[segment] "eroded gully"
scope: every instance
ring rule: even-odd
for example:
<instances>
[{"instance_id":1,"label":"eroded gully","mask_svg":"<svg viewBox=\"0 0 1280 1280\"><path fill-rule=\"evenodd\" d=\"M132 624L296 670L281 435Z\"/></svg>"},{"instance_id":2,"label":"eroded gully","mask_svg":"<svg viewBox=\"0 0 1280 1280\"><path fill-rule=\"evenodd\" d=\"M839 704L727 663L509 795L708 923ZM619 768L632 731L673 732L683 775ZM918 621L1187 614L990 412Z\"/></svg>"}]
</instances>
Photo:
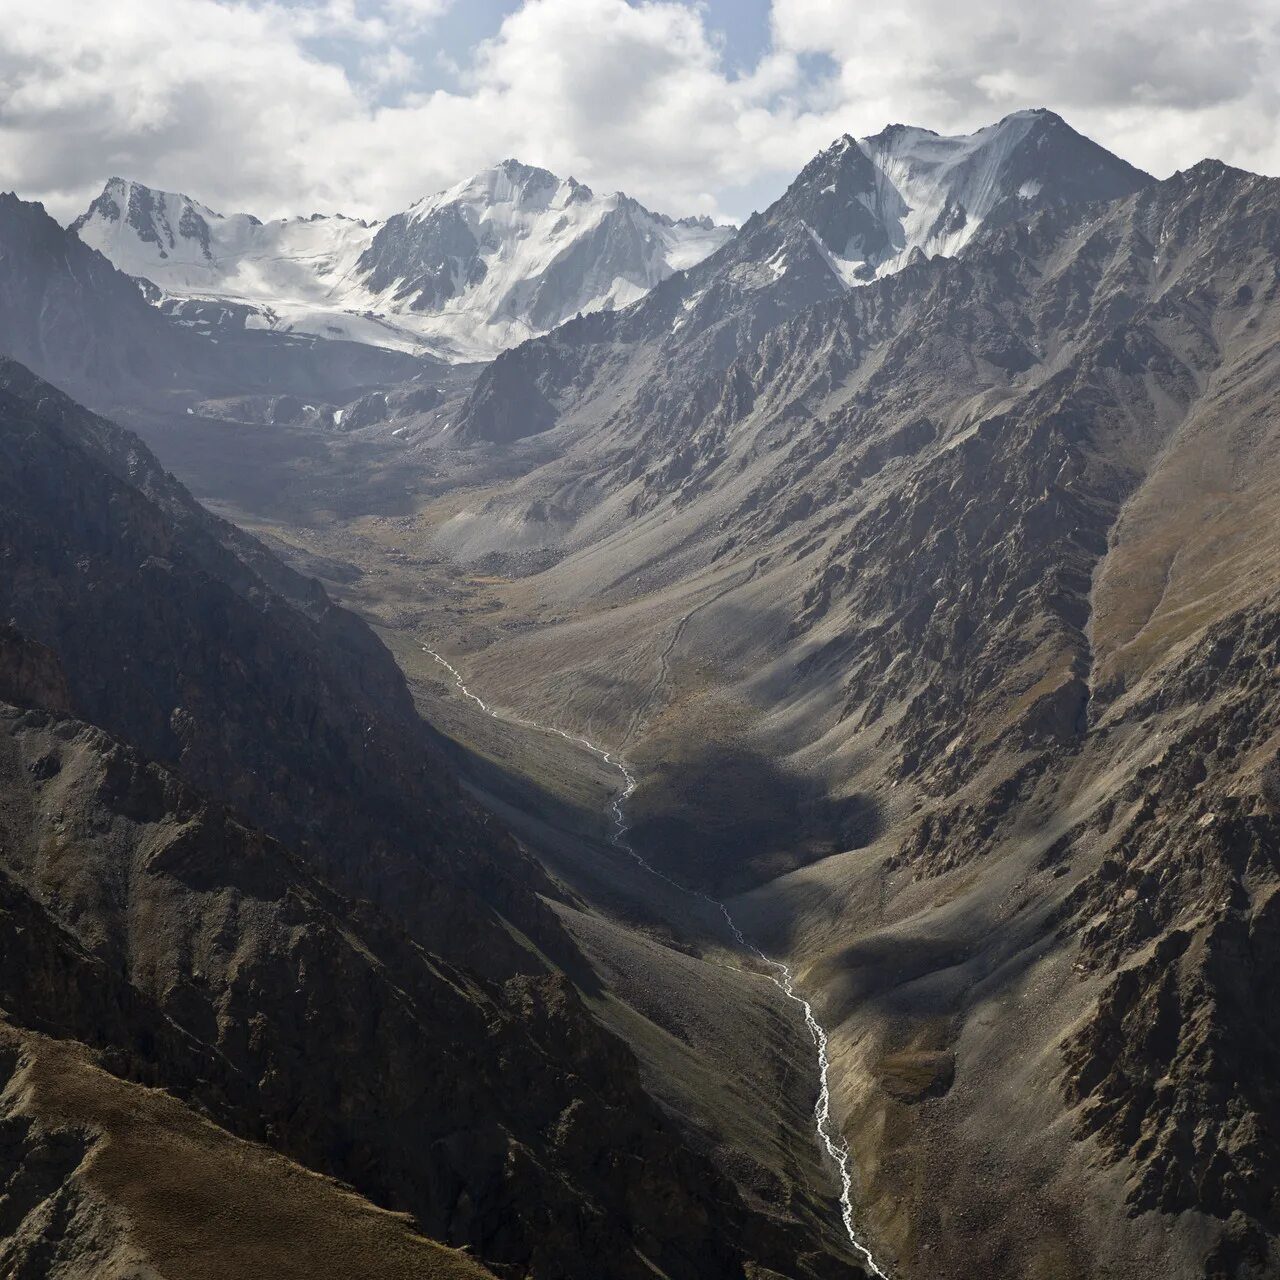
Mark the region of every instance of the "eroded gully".
<instances>
[{"instance_id":1,"label":"eroded gully","mask_svg":"<svg viewBox=\"0 0 1280 1280\"><path fill-rule=\"evenodd\" d=\"M610 842L654 877L662 880L687 896L705 902L721 914L735 943L766 966L765 976L799 1007L816 1049L818 1065L818 1094L814 1112L815 1130L821 1146L838 1169L840 1184L840 1205L842 1222L852 1247L874 1276L889 1280L866 1245L859 1238L855 1229L852 1199L852 1163L846 1140L835 1136L832 1123L827 1033L815 1016L811 1003L796 991L793 973L786 964L770 957L746 938L724 903L678 882L649 863L629 842L625 804L637 788L637 780L623 758L580 735L493 708L468 688L457 668L435 650L423 644L422 649L450 673L459 692L490 718L560 737L585 749L618 773L623 785L609 806L613 825Z\"/></svg>"}]
</instances>

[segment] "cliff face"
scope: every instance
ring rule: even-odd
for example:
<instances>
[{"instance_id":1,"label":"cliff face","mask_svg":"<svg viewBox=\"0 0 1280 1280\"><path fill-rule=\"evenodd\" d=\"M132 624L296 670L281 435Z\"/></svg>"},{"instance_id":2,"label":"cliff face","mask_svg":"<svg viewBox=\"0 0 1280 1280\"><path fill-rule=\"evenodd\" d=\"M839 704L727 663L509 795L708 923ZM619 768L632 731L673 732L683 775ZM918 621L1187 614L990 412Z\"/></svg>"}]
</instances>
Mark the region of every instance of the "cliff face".
<instances>
[{"instance_id":1,"label":"cliff face","mask_svg":"<svg viewBox=\"0 0 1280 1280\"><path fill-rule=\"evenodd\" d=\"M433 732L418 719L394 662L370 631L250 540L201 510L134 439L9 363L0 377L0 539L4 560L0 614L13 619L0 636L0 874L4 963L0 1006L28 1053L30 1031L78 1040L121 1080L164 1087L232 1133L267 1145L305 1167L343 1179L376 1204L405 1211L432 1237L469 1248L500 1275L738 1276L755 1260L795 1275L855 1274L836 1257L814 1254L798 1262L794 1230L748 1212L730 1184L689 1147L641 1087L634 1057L589 1014L574 983L593 981L582 956L537 895L558 892L508 835L460 797ZM60 1186L82 1166L73 1152L52 1182ZM12 1152L6 1176L21 1180L27 1157Z\"/></svg>"},{"instance_id":2,"label":"cliff face","mask_svg":"<svg viewBox=\"0 0 1280 1280\"><path fill-rule=\"evenodd\" d=\"M1268 994L1280 974L1276 912L1280 901L1280 706L1274 675L1280 652L1280 602L1274 597L1229 615L1102 717L1100 732L1129 739L1156 731L1156 749L1131 747L1140 762L1103 810L1069 831L1059 857L1094 837L1105 855L1062 904L1060 928L1077 942L1080 971L1105 978L1095 1009L1065 1042L1062 1086L1079 1138L1095 1138L1103 1159L1126 1168L1125 1201L1130 1214L1202 1212L1227 1225L1226 1235L1210 1260L1209 1273L1264 1274L1275 1262L1280 1095L1275 1086L1280 1027Z\"/></svg>"}]
</instances>

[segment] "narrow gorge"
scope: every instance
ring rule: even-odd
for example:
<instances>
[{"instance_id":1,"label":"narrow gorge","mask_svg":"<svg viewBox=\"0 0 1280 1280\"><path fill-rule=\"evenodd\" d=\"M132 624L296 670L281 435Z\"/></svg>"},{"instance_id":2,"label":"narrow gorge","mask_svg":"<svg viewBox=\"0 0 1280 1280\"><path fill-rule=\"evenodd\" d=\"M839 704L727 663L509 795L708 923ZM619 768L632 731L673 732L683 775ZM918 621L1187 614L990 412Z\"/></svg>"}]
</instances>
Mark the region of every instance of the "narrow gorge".
<instances>
[{"instance_id":1,"label":"narrow gorge","mask_svg":"<svg viewBox=\"0 0 1280 1280\"><path fill-rule=\"evenodd\" d=\"M765 969L764 975L799 1007L816 1052L818 1089L814 1110L815 1135L837 1172L840 1186L839 1201L842 1222L852 1247L873 1275L889 1280L856 1230L851 1159L846 1141L833 1131L826 1032L816 1018L811 1003L797 992L793 973L785 963L771 958L747 939L723 902L679 884L644 859L629 840L625 804L637 788L637 780L622 758L579 735L495 709L468 688L457 668L431 647L422 648L451 675L459 693L493 719L510 721L541 732L554 734L581 747L617 771L622 785L610 808L613 827L609 837L611 844L651 874L717 909L740 952L754 956Z\"/></svg>"}]
</instances>

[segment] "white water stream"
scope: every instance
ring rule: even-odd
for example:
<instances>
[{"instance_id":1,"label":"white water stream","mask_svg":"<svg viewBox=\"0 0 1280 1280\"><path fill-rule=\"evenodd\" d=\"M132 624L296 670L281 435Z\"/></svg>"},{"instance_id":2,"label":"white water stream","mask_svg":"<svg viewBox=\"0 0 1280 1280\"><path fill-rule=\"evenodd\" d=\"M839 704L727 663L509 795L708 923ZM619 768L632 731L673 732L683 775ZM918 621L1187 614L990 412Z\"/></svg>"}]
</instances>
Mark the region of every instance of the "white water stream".
<instances>
[{"instance_id":1,"label":"white water stream","mask_svg":"<svg viewBox=\"0 0 1280 1280\"><path fill-rule=\"evenodd\" d=\"M811 1003L795 990L793 973L785 963L772 959L746 938L723 902L685 886L651 865L629 842L625 805L638 783L624 760L580 735L494 709L468 688L456 666L425 644L422 649L450 673L460 693L490 717L541 732L552 733L580 746L618 772L624 784L610 805L614 827L609 841L648 872L689 896L700 899L720 911L737 945L756 956L771 971L765 975L792 1001L800 1006L818 1055L819 1090L814 1113L816 1133L824 1150L837 1166L841 1183L840 1202L842 1221L850 1243L872 1274L884 1280L889 1278L857 1236L853 1219L851 1158L846 1141L833 1133L830 1109L828 1042L826 1032L814 1015Z\"/></svg>"}]
</instances>

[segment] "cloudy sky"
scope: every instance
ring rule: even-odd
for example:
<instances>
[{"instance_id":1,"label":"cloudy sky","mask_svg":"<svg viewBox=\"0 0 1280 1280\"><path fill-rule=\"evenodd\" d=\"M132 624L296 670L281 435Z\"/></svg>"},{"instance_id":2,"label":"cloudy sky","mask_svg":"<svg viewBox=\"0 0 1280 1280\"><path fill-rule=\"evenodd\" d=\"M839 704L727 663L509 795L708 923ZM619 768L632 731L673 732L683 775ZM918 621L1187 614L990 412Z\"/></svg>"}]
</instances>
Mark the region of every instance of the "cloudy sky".
<instances>
[{"instance_id":1,"label":"cloudy sky","mask_svg":"<svg viewBox=\"0 0 1280 1280\"><path fill-rule=\"evenodd\" d=\"M43 201L60 218L74 217L112 173L188 193L223 211L252 211L263 217L318 210L380 216L509 155L605 189L623 189L661 211L741 218L774 198L809 157L844 131L864 135L897 120L948 132L968 131L1023 106L1050 106L1096 140L1161 176L1209 154L1261 172L1280 173L1280 4L1275 0L981 0L436 0L0 0L0 186Z\"/></svg>"}]
</instances>

